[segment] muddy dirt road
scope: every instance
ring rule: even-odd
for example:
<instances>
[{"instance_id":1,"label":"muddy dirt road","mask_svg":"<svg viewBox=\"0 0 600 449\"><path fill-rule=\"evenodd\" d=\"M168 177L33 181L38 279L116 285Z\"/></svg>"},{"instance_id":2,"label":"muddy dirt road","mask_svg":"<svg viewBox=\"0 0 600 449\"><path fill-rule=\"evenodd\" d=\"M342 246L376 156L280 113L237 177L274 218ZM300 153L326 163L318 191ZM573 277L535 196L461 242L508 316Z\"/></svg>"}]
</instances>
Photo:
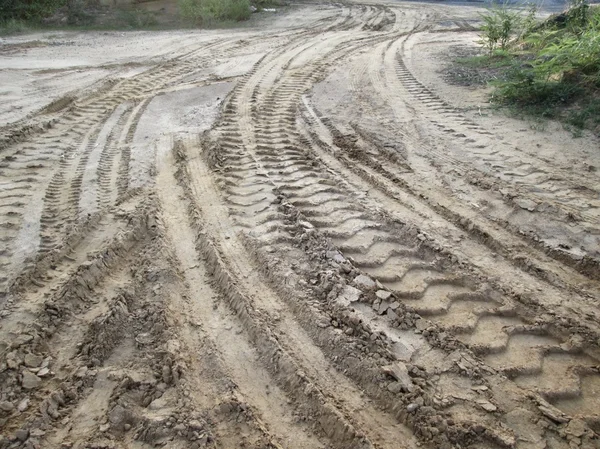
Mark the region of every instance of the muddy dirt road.
<instances>
[{"instance_id":1,"label":"muddy dirt road","mask_svg":"<svg viewBox=\"0 0 600 449\"><path fill-rule=\"evenodd\" d=\"M527 123L489 111L481 91L447 84L443 72L445 55L476 40L476 7L395 2L302 4L238 30L129 33L44 34L5 39L0 47L3 128L0 150L0 448L443 448L600 448L600 216L599 141L589 135L575 140L557 125L534 131Z\"/></svg>"}]
</instances>

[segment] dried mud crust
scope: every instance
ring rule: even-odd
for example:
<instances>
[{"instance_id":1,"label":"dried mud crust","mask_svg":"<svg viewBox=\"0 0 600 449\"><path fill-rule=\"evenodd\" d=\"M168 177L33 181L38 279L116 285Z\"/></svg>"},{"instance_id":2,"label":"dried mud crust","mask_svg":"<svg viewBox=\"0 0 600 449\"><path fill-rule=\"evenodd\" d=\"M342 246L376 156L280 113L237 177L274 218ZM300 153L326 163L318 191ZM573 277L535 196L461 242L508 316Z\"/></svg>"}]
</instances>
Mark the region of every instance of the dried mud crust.
<instances>
[{"instance_id":1,"label":"dried mud crust","mask_svg":"<svg viewBox=\"0 0 600 449\"><path fill-rule=\"evenodd\" d=\"M109 84L93 95L59 100L31 119L49 125L19 132L20 123L5 131L19 137L7 139L1 149L3 176L10 188L0 193L4 243L0 319L0 448L330 448L599 448L600 324L597 307L598 286L593 261L548 253L544 242L523 231L516 221L498 219L491 207L475 214L470 203L488 200L489 182L506 190L496 204L513 205L537 195L507 175L498 181L479 166L457 178L462 162L452 145L469 147L472 133L490 140L499 131L458 109L413 74L416 37L471 30L472 10L410 4L322 4L313 17L310 8L271 31L252 30L197 45L149 71ZM212 96L199 125L167 118L188 113L177 99L202 87ZM238 75L211 89L215 62ZM572 192L556 198L556 208L576 208ZM573 176L560 166L561 189L570 187Z\"/></svg>"}]
</instances>

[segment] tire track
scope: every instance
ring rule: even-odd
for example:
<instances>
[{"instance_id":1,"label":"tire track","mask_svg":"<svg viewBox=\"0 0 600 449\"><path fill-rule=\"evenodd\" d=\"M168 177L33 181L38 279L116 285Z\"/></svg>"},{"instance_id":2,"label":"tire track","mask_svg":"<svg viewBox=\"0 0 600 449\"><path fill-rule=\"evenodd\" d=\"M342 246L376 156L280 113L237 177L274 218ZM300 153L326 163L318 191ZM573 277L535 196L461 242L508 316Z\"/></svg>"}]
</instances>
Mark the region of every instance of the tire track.
<instances>
[{"instance_id":1,"label":"tire track","mask_svg":"<svg viewBox=\"0 0 600 449\"><path fill-rule=\"evenodd\" d=\"M340 205L341 214L326 208L320 212L319 205L303 211L313 225L329 236L344 255L354 261L354 265L380 282L413 310L453 334L496 370L514 379L517 384L537 392L557 405L564 404L569 413L589 413L588 418L595 415L589 412L596 406L596 399L591 392L598 381L598 360L588 356L578 344L573 346L564 340L549 335L546 325L534 325L520 317L520 307L486 287L478 287L468 280L441 269L432 256L425 258L417 247L403 245L402 238L376 228L369 221L363 220L344 232L353 216L370 216L355 207L347 207L348 203L335 198ZM307 200L295 201L292 195L290 200L302 210ZM586 392L580 387L585 378Z\"/></svg>"},{"instance_id":2,"label":"tire track","mask_svg":"<svg viewBox=\"0 0 600 449\"><path fill-rule=\"evenodd\" d=\"M332 371L325 357L297 323L292 313L270 288L262 282L252 267L253 263L244 255L245 251L235 236L235 229L226 220L227 211L220 203L214 186L210 187L210 175L207 168L203 166L199 155L190 155L189 177L185 184L190 183L197 208L207 209L208 213L202 212L204 223L202 229L215 239L224 262L235 275L235 282L243 292L244 302L259 315L252 318L252 312L244 313L244 326L253 329L252 321L262 316L264 320L256 327L270 329L291 361L301 373L302 378L311 383L311 387L302 387L311 392L306 398L301 394L308 407L324 407L317 415L324 414L324 418L317 424L333 443L353 447L398 447L398 436L403 434L408 448L412 447L410 433L363 400L361 392L344 377ZM246 202L250 208L268 201L272 194L264 190L255 200ZM324 402L324 405L315 405L312 396L320 398L317 404ZM240 173L247 171L253 172L252 168L242 167ZM350 405L344 405L335 398L342 398ZM243 306L233 303L233 307L238 309ZM289 394L298 395L294 388ZM272 220L267 219L263 224Z\"/></svg>"},{"instance_id":3,"label":"tire track","mask_svg":"<svg viewBox=\"0 0 600 449\"><path fill-rule=\"evenodd\" d=\"M96 164L101 156L112 154L106 141L115 124L109 118L112 112L120 109L128 102L141 102L128 126L128 143L132 139L136 124L149 100L161 89L209 66L215 54L235 54L252 41L234 37L205 45L139 75L117 83L105 92L77 101L56 120L45 134L32 134L30 141L3 149L4 159L1 167L5 194L0 201L0 223L3 229L2 238L8 244L0 256L0 297L6 298L11 284L25 264L27 258L33 258L38 252L45 253L60 245L63 237L82 215L94 212L99 189L106 207L111 207L118 198L124 198L129 182L130 145L123 146L116 165L112 166L111 181L107 183L104 176L95 176ZM107 186L117 183L117 194L110 194L98 186L98 178ZM13 248L26 248L16 255ZM86 187L82 191L86 172ZM82 201L81 193L86 193Z\"/></svg>"},{"instance_id":4,"label":"tire track","mask_svg":"<svg viewBox=\"0 0 600 449\"><path fill-rule=\"evenodd\" d=\"M340 251L360 269L389 289L410 310L418 313L437 325L445 332L454 336L486 361L487 365L515 379L516 384L536 392L557 405L563 397L578 402L580 412L591 410L596 403L595 397L586 394L579 386L583 374L597 376L596 361L576 346L570 347L566 341L551 335L545 327L533 324L521 315L522 311L501 293L443 266L431 253L403 244L403 237L371 211L361 206L359 192L350 192L324 174L325 170L307 156L295 126L295 104L314 81L313 75L318 69L308 66L303 76L296 70L285 71L288 66L282 63L283 73L277 77L278 83L261 97L261 107L256 106L249 112L244 95L251 97L255 91L252 84L236 90L226 106L220 131L228 134L229 142L221 142L220 153L226 160L227 177L246 181L242 184L227 187L227 200L249 230L249 234L263 245L291 242L281 218L265 213L259 223L251 219L254 214L267 211L270 204L278 203L278 191L307 218L308 224L333 241ZM555 370L566 374L549 384L549 373ZM250 76L260 79L262 72L259 68ZM239 116L240 130L236 135L235 122ZM270 112L276 106L279 114ZM537 383L542 387L532 388Z\"/></svg>"},{"instance_id":5,"label":"tire track","mask_svg":"<svg viewBox=\"0 0 600 449\"><path fill-rule=\"evenodd\" d=\"M264 422L268 430L275 435L275 439L277 447L320 448L324 447L305 425L294 423L292 409L289 405L290 401L268 372L261 364L257 350L245 334L245 322L239 322L222 306L213 307L212 298L219 298L221 294L210 286L211 282L209 272L197 255L195 248L188 243L197 240L192 224L188 223L187 211L184 203L178 202L184 195L184 190L177 186L174 161L165 161L165 166L161 172L163 176L161 194L169 237L174 246L175 253L184 271L187 284L193 289L191 309L195 320L199 320L209 339L218 352L230 376L240 390L240 396L246 398Z\"/></svg>"},{"instance_id":6,"label":"tire track","mask_svg":"<svg viewBox=\"0 0 600 449\"><path fill-rule=\"evenodd\" d=\"M433 119L430 114L426 114L429 120L445 133L464 142L472 153L478 155L477 161L483 174L483 164L493 167L497 172L496 176L507 185L514 185L528 190L527 194L539 203L545 202L565 210L565 214L583 218L591 222L597 222L600 217L600 203L593 194L582 200L582 188L590 192L595 190L591 187L582 185L581 179L570 179L566 173L560 173L565 178L557 178L555 174L550 175L539 167L546 164L525 154L518 160L512 160L503 155L503 151L498 151L495 145L488 145L489 140L478 142L474 136L488 136L493 135L481 127L442 100L418 81L407 68L402 58L403 48L402 44L395 66L398 77L409 94L428 110L434 112L439 118ZM459 157L446 155L447 162L458 168L462 165ZM434 156L439 157L442 153L436 152Z\"/></svg>"},{"instance_id":7,"label":"tire track","mask_svg":"<svg viewBox=\"0 0 600 449\"><path fill-rule=\"evenodd\" d=\"M368 165L373 172L382 174L414 198L411 202L425 202L427 206L458 226L494 251L512 260L516 266L560 288L568 284L570 289L588 297L596 296L596 287L587 279L574 271L578 271L586 276L594 276L593 262L589 260L573 261L544 247L541 242L532 240L517 229L489 220L481 220L479 211L459 204L451 198L446 198L443 191L439 190L432 194L430 185L421 182L420 177L406 170L406 164L393 153L391 159L387 152L376 155L365 142L353 142L347 138L362 138L359 130L349 130L350 136L342 134L326 117L314 117L325 125L316 140L325 138L328 148L336 145L353 158L360 153L360 165ZM393 71L389 70L383 75L379 69L381 65L388 68L394 66L394 52L391 41L380 46L367 61L371 61L370 78L375 88L395 112L396 122L395 128L401 136L401 145L407 147L411 154L411 163L417 172L421 170L432 171L432 166L423 163L415 153L427 153L433 151L431 147L407 118L415 114L400 96L394 100L390 94L402 90ZM453 161L440 152L436 160L452 165ZM558 266L555 261L563 263L569 266ZM318 123L311 122L311 126L318 128ZM378 116L377 111L372 111L373 116ZM582 309L580 313L590 314ZM422 206L409 206L418 209Z\"/></svg>"}]
</instances>

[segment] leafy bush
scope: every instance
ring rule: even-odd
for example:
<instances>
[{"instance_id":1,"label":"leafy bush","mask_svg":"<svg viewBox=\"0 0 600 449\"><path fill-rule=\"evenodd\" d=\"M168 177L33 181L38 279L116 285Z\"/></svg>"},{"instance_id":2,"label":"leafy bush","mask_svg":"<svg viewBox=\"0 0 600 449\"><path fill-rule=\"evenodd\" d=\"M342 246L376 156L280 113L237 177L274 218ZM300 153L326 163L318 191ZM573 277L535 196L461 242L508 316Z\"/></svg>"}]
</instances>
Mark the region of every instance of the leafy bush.
<instances>
[{"instance_id":1,"label":"leafy bush","mask_svg":"<svg viewBox=\"0 0 600 449\"><path fill-rule=\"evenodd\" d=\"M95 19L93 15L86 11L86 0L67 0L67 23L70 25L91 25Z\"/></svg>"},{"instance_id":2,"label":"leafy bush","mask_svg":"<svg viewBox=\"0 0 600 449\"><path fill-rule=\"evenodd\" d=\"M251 13L249 0L179 0L180 13L184 19L196 24L209 25L219 21L240 21L248 19Z\"/></svg>"},{"instance_id":3,"label":"leafy bush","mask_svg":"<svg viewBox=\"0 0 600 449\"><path fill-rule=\"evenodd\" d=\"M29 30L26 22L22 20L18 19L10 19L0 23L0 35L7 35L25 32Z\"/></svg>"},{"instance_id":4,"label":"leafy bush","mask_svg":"<svg viewBox=\"0 0 600 449\"><path fill-rule=\"evenodd\" d=\"M42 19L53 14L57 10L66 4L68 0L2 0L0 8L0 22L6 22L10 20L40 21Z\"/></svg>"}]
</instances>

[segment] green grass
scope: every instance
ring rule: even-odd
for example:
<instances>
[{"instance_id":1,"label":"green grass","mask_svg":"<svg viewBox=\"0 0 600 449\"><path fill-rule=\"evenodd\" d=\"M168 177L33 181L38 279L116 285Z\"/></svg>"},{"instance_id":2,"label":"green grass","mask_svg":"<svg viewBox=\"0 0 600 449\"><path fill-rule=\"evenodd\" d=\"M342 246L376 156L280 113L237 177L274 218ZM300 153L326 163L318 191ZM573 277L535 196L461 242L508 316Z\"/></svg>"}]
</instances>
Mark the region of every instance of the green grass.
<instances>
[{"instance_id":1,"label":"green grass","mask_svg":"<svg viewBox=\"0 0 600 449\"><path fill-rule=\"evenodd\" d=\"M179 0L180 13L183 19L197 25L213 25L218 22L229 21L240 21L248 19L251 13L249 0Z\"/></svg>"},{"instance_id":2,"label":"green grass","mask_svg":"<svg viewBox=\"0 0 600 449\"><path fill-rule=\"evenodd\" d=\"M20 19L8 19L0 23L0 35L10 35L28 32L32 31L32 24Z\"/></svg>"},{"instance_id":3,"label":"green grass","mask_svg":"<svg viewBox=\"0 0 600 449\"><path fill-rule=\"evenodd\" d=\"M40 21L42 19L51 15L66 4L68 0L2 0L2 5L0 8L0 22L3 23L12 20L22 20L28 22Z\"/></svg>"},{"instance_id":4,"label":"green grass","mask_svg":"<svg viewBox=\"0 0 600 449\"><path fill-rule=\"evenodd\" d=\"M497 50L492 53L468 57L458 58L455 61L459 64L471 68L483 68L494 69L511 66L514 62L514 59L512 55L506 51L502 50Z\"/></svg>"}]
</instances>

